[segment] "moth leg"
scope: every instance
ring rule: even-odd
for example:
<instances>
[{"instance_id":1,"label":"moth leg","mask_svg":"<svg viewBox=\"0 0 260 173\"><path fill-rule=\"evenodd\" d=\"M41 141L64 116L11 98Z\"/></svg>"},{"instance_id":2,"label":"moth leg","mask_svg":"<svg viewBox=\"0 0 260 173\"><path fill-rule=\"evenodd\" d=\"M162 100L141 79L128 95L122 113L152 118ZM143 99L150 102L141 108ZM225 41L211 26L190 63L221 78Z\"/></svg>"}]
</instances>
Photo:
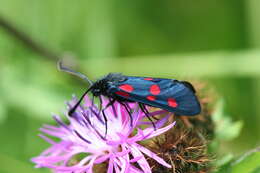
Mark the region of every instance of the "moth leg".
<instances>
[{"instance_id":1,"label":"moth leg","mask_svg":"<svg viewBox=\"0 0 260 173\"><path fill-rule=\"evenodd\" d=\"M117 117L117 114L114 104L116 100L114 99L109 98L110 104L112 101L111 107L112 105L113 114L114 112L115 117Z\"/></svg>"},{"instance_id":2,"label":"moth leg","mask_svg":"<svg viewBox=\"0 0 260 173\"><path fill-rule=\"evenodd\" d=\"M92 97L91 107L94 107L94 102L95 98L93 94Z\"/></svg>"},{"instance_id":3,"label":"moth leg","mask_svg":"<svg viewBox=\"0 0 260 173\"><path fill-rule=\"evenodd\" d=\"M99 115L102 110L102 108L103 102L101 96L99 96Z\"/></svg>"},{"instance_id":4,"label":"moth leg","mask_svg":"<svg viewBox=\"0 0 260 173\"><path fill-rule=\"evenodd\" d=\"M145 105L143 105L143 108L147 114L149 114L149 112L145 106ZM151 118L155 119L156 121L159 120L159 119L153 116L151 116ZM150 117L150 116L149 116Z\"/></svg>"},{"instance_id":5,"label":"moth leg","mask_svg":"<svg viewBox=\"0 0 260 173\"><path fill-rule=\"evenodd\" d=\"M103 102L101 97L99 95L99 109L98 107L99 111L98 114L99 116L102 110L102 114L105 124L105 137L106 139L107 131L107 126L108 128L107 121L108 121L106 116L104 112L105 107L103 110L102 108L102 104Z\"/></svg>"},{"instance_id":6,"label":"moth leg","mask_svg":"<svg viewBox=\"0 0 260 173\"><path fill-rule=\"evenodd\" d=\"M111 101L109 98L109 103L106 105L104 109L101 110L103 111L109 107L110 106L114 107L114 104L116 100L115 99L111 99Z\"/></svg>"},{"instance_id":7,"label":"moth leg","mask_svg":"<svg viewBox=\"0 0 260 173\"><path fill-rule=\"evenodd\" d=\"M155 130L156 130L156 127L154 123L149 115L149 111L146 109L144 104L140 103L138 103L140 108L145 115L149 120L149 122L150 120L152 124Z\"/></svg>"},{"instance_id":8,"label":"moth leg","mask_svg":"<svg viewBox=\"0 0 260 173\"><path fill-rule=\"evenodd\" d=\"M105 123L105 137L103 138L106 138L107 134L107 127L108 129L107 121L108 121L106 116L103 110L102 109L102 113Z\"/></svg>"},{"instance_id":9,"label":"moth leg","mask_svg":"<svg viewBox=\"0 0 260 173\"><path fill-rule=\"evenodd\" d=\"M133 124L133 118L131 113L129 109L130 109L129 106L130 105L128 105L123 102L118 102L123 106L124 106L129 115L130 119L130 124L132 128Z\"/></svg>"},{"instance_id":10,"label":"moth leg","mask_svg":"<svg viewBox=\"0 0 260 173\"><path fill-rule=\"evenodd\" d=\"M114 104L115 100L114 98L113 100L112 100L106 105L104 109L103 110L101 106L101 108L102 114L105 121L105 138L107 134L108 125L107 124L107 118L105 114L105 110L110 106ZM101 104L102 106L102 102L101 100ZM101 97L100 98L102 101Z\"/></svg>"}]
</instances>

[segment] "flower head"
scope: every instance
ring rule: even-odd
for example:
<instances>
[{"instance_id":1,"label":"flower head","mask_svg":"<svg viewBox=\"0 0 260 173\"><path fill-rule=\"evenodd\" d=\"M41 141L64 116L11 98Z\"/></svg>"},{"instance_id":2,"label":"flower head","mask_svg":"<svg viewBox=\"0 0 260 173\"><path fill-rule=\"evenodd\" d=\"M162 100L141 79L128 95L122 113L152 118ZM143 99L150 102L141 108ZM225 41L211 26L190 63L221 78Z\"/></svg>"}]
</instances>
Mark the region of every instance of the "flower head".
<instances>
[{"instance_id":1,"label":"flower head","mask_svg":"<svg viewBox=\"0 0 260 173\"><path fill-rule=\"evenodd\" d=\"M55 172L63 173L70 172L78 173L85 172L92 173L94 169L94 166L104 163L108 173L119 172L151 173L151 168L146 159L148 156L160 164L168 168L172 166L152 152L138 143L142 141L159 135L165 132L174 126L175 122L163 127L169 117L169 115L155 122L156 131L150 122L144 122L145 115L136 104L130 104L132 120L130 118L129 114L122 105L116 102L113 107L111 106L104 110L105 117L101 115L97 106L87 97L86 97L84 106L79 106L73 116L74 117L67 117L69 121L69 125L64 123L58 115L54 116L55 121L58 123L58 126L45 125L39 130L46 135L41 134L40 136L52 145L37 157L36 157L31 160L36 163L36 167L45 167L50 168ZM164 111L155 111L150 114L150 116L161 114ZM60 140L57 142L49 138L45 135L56 137ZM69 108L76 102L76 98L69 104ZM146 129L141 129L140 126L145 124L148 125ZM107 104L108 100L103 98L103 105ZM107 133L105 136L106 126L105 119L107 119Z\"/></svg>"},{"instance_id":2,"label":"flower head","mask_svg":"<svg viewBox=\"0 0 260 173\"><path fill-rule=\"evenodd\" d=\"M188 129L180 123L172 130L170 130L165 133L164 134L154 138L149 144L148 148L162 158L173 165L174 165L171 169L163 166L159 164L153 160L149 159L150 164L153 172L157 172L162 169L164 173L181 172L210 172L212 169L211 160L212 162L212 156L208 153L207 148L208 141L206 139L202 139L204 134L200 133L192 129Z\"/></svg>"}]
</instances>

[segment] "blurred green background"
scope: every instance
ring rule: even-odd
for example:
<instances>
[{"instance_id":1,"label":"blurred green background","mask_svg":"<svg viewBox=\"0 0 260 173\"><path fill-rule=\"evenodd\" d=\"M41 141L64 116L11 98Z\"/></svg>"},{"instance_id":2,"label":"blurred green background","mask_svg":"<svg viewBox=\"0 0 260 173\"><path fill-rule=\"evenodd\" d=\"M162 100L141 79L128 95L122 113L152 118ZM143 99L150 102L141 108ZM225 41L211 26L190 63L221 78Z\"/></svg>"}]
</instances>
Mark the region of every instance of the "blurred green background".
<instances>
[{"instance_id":1,"label":"blurred green background","mask_svg":"<svg viewBox=\"0 0 260 173\"><path fill-rule=\"evenodd\" d=\"M117 0L104 1L100 0L89 1L85 0L70 1L60 0L0 0L0 141L0 172L6 173L21 172L49 172L45 170L34 170L30 158L38 154L49 145L37 136L39 127L44 123L53 123L51 113L61 113L65 112L64 102L70 99L73 92L79 97L86 87L79 79L58 71L56 67L57 57L64 57L72 67L87 75L93 80L110 72L121 72L127 75L149 76L199 80L208 82L225 101L225 111L235 120L242 120L244 124L241 135L233 140L222 144L219 153L231 152L237 155L260 144L260 26L259 22L260 12L260 2L256 0L216 0L212 1L204 0L189 1L181 0L142 0L123 1ZM37 43L28 44L20 40L6 27L6 23L11 24L15 30L21 31ZM40 45L40 50L31 45Z\"/></svg>"}]
</instances>

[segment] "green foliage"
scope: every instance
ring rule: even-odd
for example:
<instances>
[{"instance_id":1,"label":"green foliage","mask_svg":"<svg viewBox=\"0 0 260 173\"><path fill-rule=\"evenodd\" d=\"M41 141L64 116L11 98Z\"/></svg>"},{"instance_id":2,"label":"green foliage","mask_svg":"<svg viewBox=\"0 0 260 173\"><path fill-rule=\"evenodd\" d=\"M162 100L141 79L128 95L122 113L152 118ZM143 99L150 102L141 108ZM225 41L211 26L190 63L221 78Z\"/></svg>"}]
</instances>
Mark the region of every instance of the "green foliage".
<instances>
[{"instance_id":1,"label":"green foliage","mask_svg":"<svg viewBox=\"0 0 260 173\"><path fill-rule=\"evenodd\" d=\"M260 148L256 148L256 149L250 151L244 154L238 158L237 159L233 159L233 161L228 161L230 162L226 163L219 167L217 173L242 173L240 172L247 173L258 173L260 168Z\"/></svg>"},{"instance_id":2,"label":"green foliage","mask_svg":"<svg viewBox=\"0 0 260 173\"><path fill-rule=\"evenodd\" d=\"M243 155L235 161L232 165L232 173L248 172L252 172L260 168L260 148L257 148L257 149L250 151Z\"/></svg>"},{"instance_id":3,"label":"green foliage","mask_svg":"<svg viewBox=\"0 0 260 173\"><path fill-rule=\"evenodd\" d=\"M259 148L252 150L244 154L238 158L235 158L233 154L229 153L218 159L215 164L218 170L217 173L250 173L257 172L257 168L258 170L260 166L260 148ZM221 100L216 104L216 109L212 116L215 126L215 138L213 142L214 147L218 146L220 142L225 141L231 140L239 136L243 124L241 121L233 122L230 117L224 113L224 102L225 101Z\"/></svg>"},{"instance_id":4,"label":"green foliage","mask_svg":"<svg viewBox=\"0 0 260 173\"><path fill-rule=\"evenodd\" d=\"M243 125L242 121L232 122L231 117L225 114L224 111L224 102L225 101L221 100L217 103L215 110L216 109L212 116L213 121L215 125L215 131L216 139L219 140L231 140L237 137L240 133L241 129Z\"/></svg>"}]
</instances>

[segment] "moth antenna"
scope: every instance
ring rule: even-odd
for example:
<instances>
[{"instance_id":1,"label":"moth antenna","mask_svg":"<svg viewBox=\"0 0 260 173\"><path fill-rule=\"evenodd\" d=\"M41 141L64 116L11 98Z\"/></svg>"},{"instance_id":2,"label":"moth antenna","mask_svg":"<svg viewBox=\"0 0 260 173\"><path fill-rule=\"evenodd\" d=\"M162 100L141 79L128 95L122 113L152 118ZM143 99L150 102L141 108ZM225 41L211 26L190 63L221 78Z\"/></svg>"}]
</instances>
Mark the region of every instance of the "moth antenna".
<instances>
[{"instance_id":1,"label":"moth antenna","mask_svg":"<svg viewBox=\"0 0 260 173\"><path fill-rule=\"evenodd\" d=\"M92 86L93 82L92 81L87 78L89 77L87 77L83 74L79 72L77 72L67 67L63 66L61 59L59 62L58 60L57 66L58 70L66 72L76 76L86 81Z\"/></svg>"}]
</instances>

